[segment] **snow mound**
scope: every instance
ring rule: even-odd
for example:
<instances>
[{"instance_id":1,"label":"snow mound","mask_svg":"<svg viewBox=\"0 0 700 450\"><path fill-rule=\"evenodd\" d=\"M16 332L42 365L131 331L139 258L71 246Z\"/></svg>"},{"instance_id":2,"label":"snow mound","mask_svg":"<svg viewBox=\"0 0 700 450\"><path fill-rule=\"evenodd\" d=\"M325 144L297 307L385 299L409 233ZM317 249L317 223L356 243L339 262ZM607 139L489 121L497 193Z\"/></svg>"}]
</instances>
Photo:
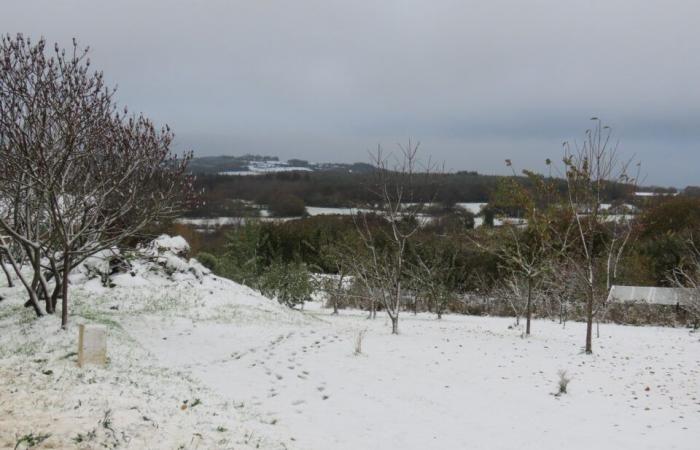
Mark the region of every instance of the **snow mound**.
<instances>
[{"instance_id":1,"label":"snow mound","mask_svg":"<svg viewBox=\"0 0 700 450\"><path fill-rule=\"evenodd\" d=\"M74 307L79 312L90 309L104 312L137 313L205 320L247 322L251 320L294 322L307 320L302 315L289 309L251 289L235 282L215 275L195 259L185 257L190 248L186 240L179 236L160 235L157 239L134 251L121 253L118 249L109 249L92 256L74 270L70 277Z\"/></svg>"},{"instance_id":2,"label":"snow mound","mask_svg":"<svg viewBox=\"0 0 700 450\"><path fill-rule=\"evenodd\" d=\"M149 251L159 253L168 252L180 256L185 256L189 253L191 249L187 241L182 236L174 236L172 237L166 234L163 234L150 243L147 247Z\"/></svg>"}]
</instances>

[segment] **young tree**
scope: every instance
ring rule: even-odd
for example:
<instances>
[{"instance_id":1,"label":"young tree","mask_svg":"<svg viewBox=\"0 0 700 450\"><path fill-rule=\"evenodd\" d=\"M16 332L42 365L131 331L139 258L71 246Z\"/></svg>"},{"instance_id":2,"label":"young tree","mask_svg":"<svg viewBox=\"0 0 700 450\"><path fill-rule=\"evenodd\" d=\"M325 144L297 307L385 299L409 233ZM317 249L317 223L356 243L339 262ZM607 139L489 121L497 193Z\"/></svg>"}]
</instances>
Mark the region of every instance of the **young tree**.
<instances>
[{"instance_id":1,"label":"young tree","mask_svg":"<svg viewBox=\"0 0 700 450\"><path fill-rule=\"evenodd\" d=\"M489 294L502 303L505 303L512 312L516 320L515 324L519 327L521 318L525 315L527 304L527 287L523 278L517 273L512 272L510 273L505 273L499 277L491 288Z\"/></svg>"},{"instance_id":2,"label":"young tree","mask_svg":"<svg viewBox=\"0 0 700 450\"><path fill-rule=\"evenodd\" d=\"M547 248L543 239L531 228L536 224L530 223L527 229L521 230L511 225L507 226L506 233L508 237L497 253L502 262L502 269L511 274L511 280L521 280L524 285L523 293L525 300L526 335L531 335L531 319L536 296L544 274L549 267L547 263ZM515 282L515 287L520 283Z\"/></svg>"},{"instance_id":3,"label":"young tree","mask_svg":"<svg viewBox=\"0 0 700 450\"><path fill-rule=\"evenodd\" d=\"M399 145L400 154L393 159L385 155L380 146L372 157L372 161L375 168L374 179L370 188L376 199L384 223L379 226L371 226L366 213L358 213L355 217L356 229L368 253L368 257L359 276L364 277L371 293L378 296L392 322L392 334L398 334L399 315L404 303L404 282L407 275L407 257L409 248L421 226L422 214L426 204L432 203L432 198L426 202L424 198L419 198L414 188L418 177L423 177L427 185L433 170L431 163L421 167L417 156L419 145L409 141L407 146Z\"/></svg>"},{"instance_id":4,"label":"young tree","mask_svg":"<svg viewBox=\"0 0 700 450\"><path fill-rule=\"evenodd\" d=\"M549 259L550 268L546 270L542 282L542 298L550 304L548 310L551 315L555 315L564 328L568 320L571 308L575 305L576 296L585 290L580 287L580 283L574 269L572 269L569 262L565 258Z\"/></svg>"},{"instance_id":5,"label":"young tree","mask_svg":"<svg viewBox=\"0 0 700 450\"><path fill-rule=\"evenodd\" d=\"M501 271L507 273L503 286L506 292L511 292L507 296L517 316L519 310L511 300L523 298L524 312L526 320L526 335L531 335L531 322L534 305L545 274L550 267L549 261L552 255L549 244L550 238L550 225L555 191L553 183L542 176L529 171L524 171L528 187L513 173L513 177L503 181L494 195L494 206L498 209L517 211L525 220L517 224L506 224L492 236L490 242L485 245L478 243L481 247L493 252L499 258ZM506 160L507 166L512 167L511 160Z\"/></svg>"},{"instance_id":6,"label":"young tree","mask_svg":"<svg viewBox=\"0 0 700 450\"><path fill-rule=\"evenodd\" d=\"M586 331L585 348L586 353L592 353L592 343L593 321L598 309L603 306L607 293L607 287L613 280L621 257L627 247L630 230L628 227L618 227L615 217L606 208L606 190L616 184L633 192L636 179L627 175L631 161L620 161L618 154L617 143L612 142L612 131L610 127L603 124L600 119L593 117L594 126L586 131L583 144L564 142L564 156L563 160L567 187L567 200L564 206L569 210L571 223L561 235L558 243L560 252L567 258L585 286ZM610 231L611 223L614 230Z\"/></svg>"}]
</instances>

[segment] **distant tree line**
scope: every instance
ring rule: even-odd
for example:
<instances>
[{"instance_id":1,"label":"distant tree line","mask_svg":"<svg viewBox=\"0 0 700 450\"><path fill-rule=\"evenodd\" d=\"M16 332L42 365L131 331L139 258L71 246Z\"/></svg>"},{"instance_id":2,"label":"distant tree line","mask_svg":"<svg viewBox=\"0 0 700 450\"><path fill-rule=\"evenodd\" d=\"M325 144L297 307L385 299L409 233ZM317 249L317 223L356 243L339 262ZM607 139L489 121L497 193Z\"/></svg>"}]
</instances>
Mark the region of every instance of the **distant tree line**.
<instances>
[{"instance_id":1,"label":"distant tree line","mask_svg":"<svg viewBox=\"0 0 700 450\"><path fill-rule=\"evenodd\" d=\"M377 197L366 188L375 175L371 173L351 173L344 171L319 171L317 172L281 172L252 176L232 176L213 174L198 175L195 182L195 187L202 191L202 201L199 206L186 212L188 217L207 217L226 216L232 213L230 203L236 200L244 200L263 205L276 201L283 193L291 202L301 200L306 206L337 207L351 207L377 203ZM413 194L416 202L434 201L449 206L459 203L487 202L491 200L503 179L509 177L482 175L470 172L434 174L418 179L413 187ZM602 193L604 200L609 202L619 201L628 197L624 186L617 183L607 183ZM523 175L514 178L525 187L530 186L531 180ZM564 192L566 188L565 180L561 179L555 182L559 191Z\"/></svg>"}]
</instances>

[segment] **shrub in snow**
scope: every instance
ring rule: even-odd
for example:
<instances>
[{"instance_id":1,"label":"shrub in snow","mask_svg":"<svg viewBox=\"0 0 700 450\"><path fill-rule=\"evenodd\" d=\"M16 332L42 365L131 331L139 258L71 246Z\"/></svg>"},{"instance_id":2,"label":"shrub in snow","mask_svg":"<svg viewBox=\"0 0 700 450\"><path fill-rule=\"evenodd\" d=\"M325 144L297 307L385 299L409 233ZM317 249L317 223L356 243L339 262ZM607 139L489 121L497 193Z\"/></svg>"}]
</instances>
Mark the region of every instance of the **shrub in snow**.
<instances>
[{"instance_id":1,"label":"shrub in snow","mask_svg":"<svg viewBox=\"0 0 700 450\"><path fill-rule=\"evenodd\" d=\"M304 302L309 300L314 291L314 288L310 273L304 263L296 263L286 264L279 262L275 262L266 268L258 280L258 285L259 289L262 294L271 298L275 298L281 303L291 307L298 305L303 305Z\"/></svg>"},{"instance_id":2,"label":"shrub in snow","mask_svg":"<svg viewBox=\"0 0 700 450\"><path fill-rule=\"evenodd\" d=\"M197 260L205 267L210 270L215 271L219 263L218 258L212 254L204 252L200 252L197 256Z\"/></svg>"}]
</instances>

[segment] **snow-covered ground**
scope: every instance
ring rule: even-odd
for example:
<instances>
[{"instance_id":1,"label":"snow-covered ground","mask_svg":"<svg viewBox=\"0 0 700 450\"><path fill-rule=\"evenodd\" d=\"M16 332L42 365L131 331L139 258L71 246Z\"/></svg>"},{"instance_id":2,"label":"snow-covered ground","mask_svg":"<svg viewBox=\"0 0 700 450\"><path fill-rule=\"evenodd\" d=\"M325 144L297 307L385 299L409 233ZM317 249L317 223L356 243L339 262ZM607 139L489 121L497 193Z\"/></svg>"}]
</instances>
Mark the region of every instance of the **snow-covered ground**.
<instances>
[{"instance_id":1,"label":"snow-covered ground","mask_svg":"<svg viewBox=\"0 0 700 450\"><path fill-rule=\"evenodd\" d=\"M71 321L67 331L60 330L60 317L48 316L36 319L31 310L22 306L26 296L21 287L8 288L4 276L0 279L0 347L0 448L29 448L20 441L29 437L46 438L36 448L71 448L188 449L242 448L284 449L284 442L268 438L274 434L265 431L270 425L260 421L256 410L241 402L235 402L213 390L186 371L160 363L129 329L145 317L157 317L161 320L190 320L208 326L218 323L234 328L243 323L267 323L269 327L308 321L306 317L231 281L215 277L195 261L181 258L177 254L182 248L183 239L162 238L132 261L132 271L111 277L112 287L105 287L95 273L106 265L98 258L93 258L71 275ZM82 323L99 323L108 326L108 364L104 367L77 368L78 325Z\"/></svg>"},{"instance_id":2,"label":"snow-covered ground","mask_svg":"<svg viewBox=\"0 0 700 450\"><path fill-rule=\"evenodd\" d=\"M224 217L202 218L178 218L175 222L202 228L216 228L224 226L243 225L247 220L251 220L267 222L280 222L298 219L302 217L288 217L282 218L276 217L272 217L268 209L260 208L260 217L245 218L247 217ZM373 212L373 209L359 208L352 208L330 207L307 206L306 211L309 216L330 215L337 215L348 216L357 214L358 212L365 213ZM482 207L487 203L458 203L457 206L478 215ZM483 217L475 217L475 226L478 227L483 224ZM499 226L509 219L505 219L496 218L494 223ZM433 219L422 214L423 221L429 222ZM406 206L413 205L407 202ZM381 212L377 210L374 212Z\"/></svg>"},{"instance_id":3,"label":"snow-covered ground","mask_svg":"<svg viewBox=\"0 0 700 450\"><path fill-rule=\"evenodd\" d=\"M592 356L581 353L584 325L570 322L565 328L544 319L533 322L533 337L524 338L512 319L449 315L440 320L426 314L402 314L399 335L394 337L384 316L368 321L362 311L343 311L335 317L317 303L308 304L304 312L290 311L244 287L205 273L196 262L157 253L152 263L134 262L135 277L125 273L114 277L111 289L79 272L73 279L73 324L67 332L59 331L57 318L32 319L30 311L21 307L22 291L0 286L0 331L0 447L10 446L27 433L49 432L45 448L95 448L103 443L120 448L273 448L304 449L696 449L700 435L700 334L684 329L603 325ZM109 365L104 368L75 368L76 324L95 321L109 325ZM559 370L566 370L572 379L567 394L555 397ZM361 355L354 355L356 337L366 329Z\"/></svg>"},{"instance_id":4,"label":"snow-covered ground","mask_svg":"<svg viewBox=\"0 0 700 450\"><path fill-rule=\"evenodd\" d=\"M128 328L167 367L178 367L226 398L252 405L274 428L275 437L305 449L431 449L580 449L600 448L669 449L696 449L700 433L700 344L697 335L681 329L603 325L594 356L581 354L583 324L569 323L566 329L547 321L535 321L534 336L524 339L518 329L510 329L511 319L449 316L440 321L426 315L404 315L399 336L390 335L386 319L366 320L363 313L344 311L337 317L320 310L309 314L317 319L303 325L268 326L251 323L236 328L221 324L204 325L193 321L146 318ZM565 370L572 378L568 394L555 397L559 370ZM366 328L362 355L353 355L356 334Z\"/></svg>"}]
</instances>

